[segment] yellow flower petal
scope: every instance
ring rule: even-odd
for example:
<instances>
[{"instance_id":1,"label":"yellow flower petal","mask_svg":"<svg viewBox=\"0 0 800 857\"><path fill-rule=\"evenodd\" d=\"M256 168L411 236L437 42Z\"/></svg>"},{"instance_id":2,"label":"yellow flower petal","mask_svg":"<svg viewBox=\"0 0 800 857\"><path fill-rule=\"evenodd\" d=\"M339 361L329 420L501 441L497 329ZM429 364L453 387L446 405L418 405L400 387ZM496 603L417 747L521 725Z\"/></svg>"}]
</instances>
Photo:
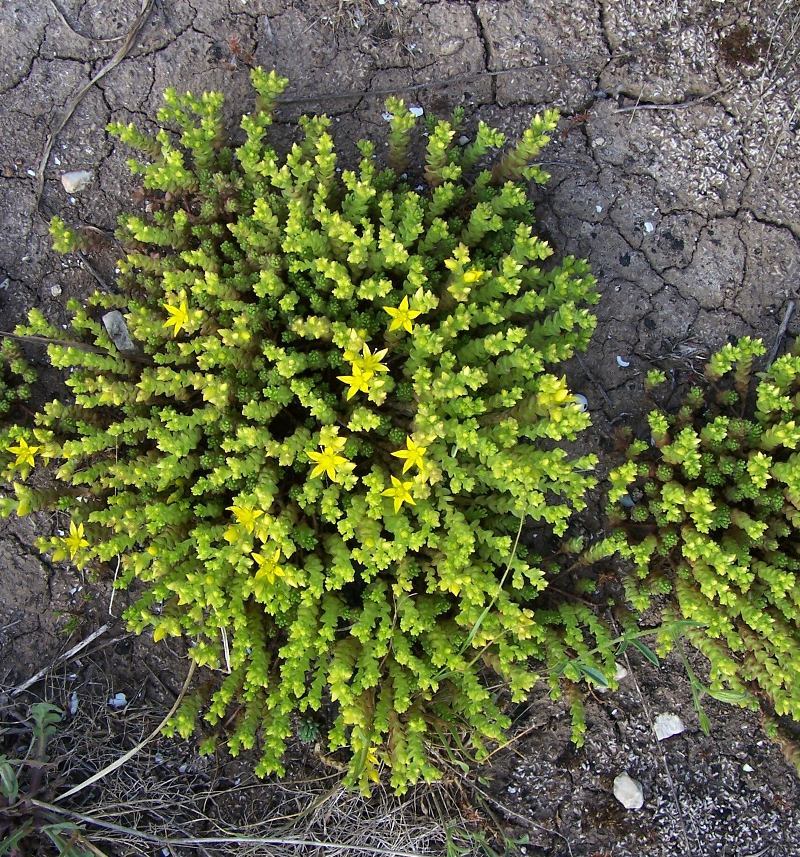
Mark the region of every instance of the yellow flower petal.
<instances>
[{"instance_id":1,"label":"yellow flower petal","mask_svg":"<svg viewBox=\"0 0 800 857\"><path fill-rule=\"evenodd\" d=\"M189 310L186 297L182 294L180 303L177 306L168 304L164 304L164 308L170 316L168 320L163 323L162 327L173 327L173 337L176 337L178 334L188 322Z\"/></svg>"}]
</instances>

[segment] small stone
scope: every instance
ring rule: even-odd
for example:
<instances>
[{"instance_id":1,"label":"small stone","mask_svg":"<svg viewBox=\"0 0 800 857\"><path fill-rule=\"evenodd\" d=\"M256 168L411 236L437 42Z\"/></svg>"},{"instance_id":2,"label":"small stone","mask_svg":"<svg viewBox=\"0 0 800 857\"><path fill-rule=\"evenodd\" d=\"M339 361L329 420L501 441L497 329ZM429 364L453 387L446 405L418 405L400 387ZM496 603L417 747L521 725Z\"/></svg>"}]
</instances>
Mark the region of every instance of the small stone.
<instances>
[{"instance_id":1,"label":"small stone","mask_svg":"<svg viewBox=\"0 0 800 857\"><path fill-rule=\"evenodd\" d=\"M417 118L421 117L424 113L423 107L417 105L413 105L409 107L409 111L411 115Z\"/></svg>"},{"instance_id":2,"label":"small stone","mask_svg":"<svg viewBox=\"0 0 800 857\"><path fill-rule=\"evenodd\" d=\"M614 797L627 809L639 809L643 806L644 798L642 787L640 783L632 778L626 772L617 776L614 781L613 788Z\"/></svg>"},{"instance_id":3,"label":"small stone","mask_svg":"<svg viewBox=\"0 0 800 857\"><path fill-rule=\"evenodd\" d=\"M29 177L36 177L36 171L31 169L27 169L26 172Z\"/></svg>"},{"instance_id":4,"label":"small stone","mask_svg":"<svg viewBox=\"0 0 800 857\"><path fill-rule=\"evenodd\" d=\"M645 222L644 225L644 229L645 233L650 234L654 232L655 228L654 224L651 222Z\"/></svg>"},{"instance_id":5,"label":"small stone","mask_svg":"<svg viewBox=\"0 0 800 857\"><path fill-rule=\"evenodd\" d=\"M463 146L467 145L470 141L470 138L465 135L462 135L458 140L458 145Z\"/></svg>"},{"instance_id":6,"label":"small stone","mask_svg":"<svg viewBox=\"0 0 800 857\"><path fill-rule=\"evenodd\" d=\"M597 214L602 213L603 209L603 206L599 204L598 203L595 207Z\"/></svg>"},{"instance_id":7,"label":"small stone","mask_svg":"<svg viewBox=\"0 0 800 857\"><path fill-rule=\"evenodd\" d=\"M384 112L383 114L382 112L382 117L383 121L388 122L392 120L393 116L392 114L388 112Z\"/></svg>"},{"instance_id":8,"label":"small stone","mask_svg":"<svg viewBox=\"0 0 800 857\"><path fill-rule=\"evenodd\" d=\"M7 290L10 283L10 279L7 277L0 282L0 290L6 291Z\"/></svg>"},{"instance_id":9,"label":"small stone","mask_svg":"<svg viewBox=\"0 0 800 857\"><path fill-rule=\"evenodd\" d=\"M618 682L625 678L628 674L627 669L619 663L615 661L615 678Z\"/></svg>"},{"instance_id":10,"label":"small stone","mask_svg":"<svg viewBox=\"0 0 800 857\"><path fill-rule=\"evenodd\" d=\"M619 355L617 355L616 358L617 365L622 368L628 368L630 365L630 361L626 359Z\"/></svg>"},{"instance_id":11,"label":"small stone","mask_svg":"<svg viewBox=\"0 0 800 857\"><path fill-rule=\"evenodd\" d=\"M681 718L674 714L668 713L663 713L658 715L655 719L653 727L656 737L660 741L681 733L685 730L685 726Z\"/></svg>"},{"instance_id":12,"label":"small stone","mask_svg":"<svg viewBox=\"0 0 800 857\"><path fill-rule=\"evenodd\" d=\"M751 773L755 770L752 766L747 763L746 762L743 766L742 770L747 773Z\"/></svg>"},{"instance_id":13,"label":"small stone","mask_svg":"<svg viewBox=\"0 0 800 857\"><path fill-rule=\"evenodd\" d=\"M112 310L102 316L102 321L105 328L114 345L121 354L125 356L129 356L139 354L139 350L131 339L125 320L121 312L117 310Z\"/></svg>"},{"instance_id":14,"label":"small stone","mask_svg":"<svg viewBox=\"0 0 800 857\"><path fill-rule=\"evenodd\" d=\"M51 287L50 291L52 296L56 297L60 296L62 292L62 288L56 284Z\"/></svg>"},{"instance_id":15,"label":"small stone","mask_svg":"<svg viewBox=\"0 0 800 857\"><path fill-rule=\"evenodd\" d=\"M69 698L68 709L70 715L74 716L77 712L79 703L78 702L78 695L76 691L73 691Z\"/></svg>"},{"instance_id":16,"label":"small stone","mask_svg":"<svg viewBox=\"0 0 800 857\"><path fill-rule=\"evenodd\" d=\"M636 504L634 499L627 493L620 498L620 503L623 507L628 508L633 508Z\"/></svg>"},{"instance_id":17,"label":"small stone","mask_svg":"<svg viewBox=\"0 0 800 857\"><path fill-rule=\"evenodd\" d=\"M72 194L79 193L86 188L93 178L93 174L89 171L85 170L77 170L62 174L61 179L62 185L67 194Z\"/></svg>"},{"instance_id":18,"label":"small stone","mask_svg":"<svg viewBox=\"0 0 800 857\"><path fill-rule=\"evenodd\" d=\"M574 398L581 412L584 412L588 410L589 404L588 398L582 394L575 394L573 398Z\"/></svg>"},{"instance_id":19,"label":"small stone","mask_svg":"<svg viewBox=\"0 0 800 857\"><path fill-rule=\"evenodd\" d=\"M122 692L118 692L108 700L108 706L116 710L123 709L128 703L126 695Z\"/></svg>"}]
</instances>

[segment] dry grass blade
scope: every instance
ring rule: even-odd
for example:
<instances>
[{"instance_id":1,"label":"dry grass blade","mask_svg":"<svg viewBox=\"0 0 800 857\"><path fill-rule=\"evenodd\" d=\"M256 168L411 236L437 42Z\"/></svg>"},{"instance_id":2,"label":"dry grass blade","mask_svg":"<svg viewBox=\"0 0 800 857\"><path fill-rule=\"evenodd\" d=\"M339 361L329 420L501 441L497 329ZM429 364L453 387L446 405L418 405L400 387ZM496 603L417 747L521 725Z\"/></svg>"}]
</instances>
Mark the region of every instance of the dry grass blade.
<instances>
[{"instance_id":1,"label":"dry grass blade","mask_svg":"<svg viewBox=\"0 0 800 857\"><path fill-rule=\"evenodd\" d=\"M122 756L84 781L54 799L56 801L62 801L75 795L87 787L100 780L127 762L143 749L146 745L160 734L163 728L178 708L184 697L196 669L196 663L192 661L181 691L170 710L157 727L142 741Z\"/></svg>"},{"instance_id":2,"label":"dry grass blade","mask_svg":"<svg viewBox=\"0 0 800 857\"><path fill-rule=\"evenodd\" d=\"M118 36L103 38L97 37L84 33L77 29L74 25L70 23L60 6L53 0L49 0L51 6L61 21L72 33L81 38L100 43L110 43L118 41L125 38L125 34Z\"/></svg>"},{"instance_id":3,"label":"dry grass blade","mask_svg":"<svg viewBox=\"0 0 800 857\"><path fill-rule=\"evenodd\" d=\"M299 847L343 851L354 854L386 855L384 857L423 857L418 853L316 840L285 837L253 837L247 836L193 837L180 838L168 837L158 837L116 824L99 820L89 815L72 811L33 799L32 804L47 811L56 813L82 822L88 825L109 830L162 847L194 847L208 845L261 845L285 847Z\"/></svg>"},{"instance_id":4,"label":"dry grass blade","mask_svg":"<svg viewBox=\"0 0 800 857\"><path fill-rule=\"evenodd\" d=\"M27 680L10 691L10 697L15 697L27 690L46 675L51 669L60 664L68 662L108 630L109 624L105 624L59 657L50 665L40 670L34 675Z\"/></svg>"}]
</instances>

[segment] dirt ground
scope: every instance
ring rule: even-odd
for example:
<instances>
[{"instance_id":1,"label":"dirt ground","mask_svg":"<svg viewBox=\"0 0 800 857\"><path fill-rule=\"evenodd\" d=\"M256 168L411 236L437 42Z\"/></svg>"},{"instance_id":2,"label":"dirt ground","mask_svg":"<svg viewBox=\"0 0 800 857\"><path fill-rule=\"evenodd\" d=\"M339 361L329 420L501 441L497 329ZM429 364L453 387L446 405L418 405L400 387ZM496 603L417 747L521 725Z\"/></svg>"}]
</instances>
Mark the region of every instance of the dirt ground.
<instances>
[{"instance_id":1,"label":"dirt ground","mask_svg":"<svg viewBox=\"0 0 800 857\"><path fill-rule=\"evenodd\" d=\"M756 333L772 344L800 283L800 5L797 0L379 0L7 0L0 12L0 223L0 329L10 330L33 305L58 320L67 301L113 279L114 253L101 247L90 271L78 260L60 258L49 249L45 219L52 214L108 232L130 204L133 183L124 167L128 153L103 131L111 119L149 124L164 88L223 90L232 116L250 102L248 64L273 67L293 81L278 112L278 134L287 138L302 111L323 111L335 116L335 135L346 153L358 137L383 135L382 97L396 90L431 114L465 106L469 130L482 118L514 135L537 109L556 105L563 115L558 137L542 157L553 181L537 193L541 229L558 251L588 257L600 284L599 325L589 354L571 368L571 382L589 398L597 443L606 444L611 427L625 415L640 416L640 376L656 360L671 358L690 366L732 336ZM800 783L778 748L763 737L755 717L715 704L708 707L713 734L701 735L683 667L677 658L658 668L632 658L620 691L589 702L587 746L574 750L563 705L536 694L515 725L525 736L492 760L485 801L512 833L528 835L527 855L792 857L800 853ZM26 522L0 522L0 688L11 688L106 621L112 638L124 633L109 614L108 582L91 583L65 567L52 567L33 550L34 525ZM125 639L103 648L107 687L157 711L169 707L183 680L184 661L145 641ZM645 803L641 810L626 810L612 797L612 779L625 771L643 783ZM677 713L687 725L685 733L657 743L651 728L655 715ZM88 170L93 177L84 191L68 196L59 177L71 170ZM64 106L96 76L62 129ZM41 169L42 195L36 202L40 162L52 135L52 151ZM87 662L76 665L73 682L86 681ZM143 25L130 45L126 37L140 15ZM788 320L789 338L799 332L797 315Z\"/></svg>"}]
</instances>

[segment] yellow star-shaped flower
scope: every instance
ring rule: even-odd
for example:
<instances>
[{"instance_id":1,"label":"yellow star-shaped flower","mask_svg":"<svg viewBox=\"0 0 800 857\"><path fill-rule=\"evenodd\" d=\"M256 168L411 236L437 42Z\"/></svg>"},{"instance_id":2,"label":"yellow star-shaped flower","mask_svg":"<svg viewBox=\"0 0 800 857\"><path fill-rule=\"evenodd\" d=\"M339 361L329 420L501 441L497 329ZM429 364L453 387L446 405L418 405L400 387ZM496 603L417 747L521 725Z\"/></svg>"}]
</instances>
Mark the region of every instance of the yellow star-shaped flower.
<instances>
[{"instance_id":1,"label":"yellow star-shaped flower","mask_svg":"<svg viewBox=\"0 0 800 857\"><path fill-rule=\"evenodd\" d=\"M232 505L226 509L232 512L237 523L245 528L248 533L252 533L254 529L256 520L265 513L260 509L252 509L236 505Z\"/></svg>"},{"instance_id":2,"label":"yellow star-shaped flower","mask_svg":"<svg viewBox=\"0 0 800 857\"><path fill-rule=\"evenodd\" d=\"M70 559L74 559L77 553L83 548L89 546L89 542L84 536L84 524L82 523L76 527L75 522L70 521L69 536L64 538L64 542L69 551Z\"/></svg>"},{"instance_id":3,"label":"yellow star-shaped flower","mask_svg":"<svg viewBox=\"0 0 800 857\"><path fill-rule=\"evenodd\" d=\"M405 295L397 308L386 306L382 307L392 319L389 328L390 331L396 330L402 328L411 333L413 329L413 320L423 313L422 311L411 309L409 303L409 298Z\"/></svg>"},{"instance_id":4,"label":"yellow star-shaped flower","mask_svg":"<svg viewBox=\"0 0 800 857\"><path fill-rule=\"evenodd\" d=\"M384 490L381 495L393 498L394 502L394 511L398 512L404 502L409 503L409 505L416 505L414 500L410 492L410 487L414 484L410 481L402 481L395 476L391 476L392 487Z\"/></svg>"},{"instance_id":5,"label":"yellow star-shaped flower","mask_svg":"<svg viewBox=\"0 0 800 857\"><path fill-rule=\"evenodd\" d=\"M381 362L388 352L388 348L377 351L373 354L366 342L362 349L362 356L355 358L352 362L354 371L359 368L363 373L368 373L370 378L375 373L385 373L390 370Z\"/></svg>"},{"instance_id":6,"label":"yellow star-shaped flower","mask_svg":"<svg viewBox=\"0 0 800 857\"><path fill-rule=\"evenodd\" d=\"M271 557L265 557L261 554L256 552L251 553L252 558L255 560L258 567L256 574L256 578L266 578L269 584L273 584L277 579L285 576L285 570L277 564L280 558L281 551L279 547Z\"/></svg>"},{"instance_id":7,"label":"yellow star-shaped flower","mask_svg":"<svg viewBox=\"0 0 800 857\"><path fill-rule=\"evenodd\" d=\"M15 462L15 466L27 465L31 467L35 466L35 455L40 450L40 446L30 446L24 438L21 438L16 446L8 446L8 451L14 453L17 457Z\"/></svg>"},{"instance_id":8,"label":"yellow star-shaped flower","mask_svg":"<svg viewBox=\"0 0 800 857\"><path fill-rule=\"evenodd\" d=\"M325 473L334 482L339 482L337 469L349 463L347 458L338 454L339 449L325 446L322 451L311 450L306 453L309 459L317 463L311 473L311 478L315 478Z\"/></svg>"},{"instance_id":9,"label":"yellow star-shaped flower","mask_svg":"<svg viewBox=\"0 0 800 857\"><path fill-rule=\"evenodd\" d=\"M477 282L483 277L485 272L479 269L467 271L463 274L463 279L465 283L472 284Z\"/></svg>"},{"instance_id":10,"label":"yellow star-shaped flower","mask_svg":"<svg viewBox=\"0 0 800 857\"><path fill-rule=\"evenodd\" d=\"M337 379L348 385L347 400L349 400L358 392L368 393L369 389L369 381L374 376L374 372L370 371L365 371L353 363L352 374L348 375L337 376Z\"/></svg>"},{"instance_id":11,"label":"yellow star-shaped flower","mask_svg":"<svg viewBox=\"0 0 800 857\"><path fill-rule=\"evenodd\" d=\"M177 336L178 334L188 322L189 310L187 300L185 295L181 295L180 303L176 306L168 304L164 304L164 308L171 317L163 323L163 327L173 327L173 337Z\"/></svg>"},{"instance_id":12,"label":"yellow star-shaped flower","mask_svg":"<svg viewBox=\"0 0 800 857\"><path fill-rule=\"evenodd\" d=\"M423 462L423 457L427 449L427 447L416 444L411 437L407 437L406 444L406 449L402 449L391 453L392 456L405 460L402 473L404 473L415 465L420 468Z\"/></svg>"}]
</instances>

